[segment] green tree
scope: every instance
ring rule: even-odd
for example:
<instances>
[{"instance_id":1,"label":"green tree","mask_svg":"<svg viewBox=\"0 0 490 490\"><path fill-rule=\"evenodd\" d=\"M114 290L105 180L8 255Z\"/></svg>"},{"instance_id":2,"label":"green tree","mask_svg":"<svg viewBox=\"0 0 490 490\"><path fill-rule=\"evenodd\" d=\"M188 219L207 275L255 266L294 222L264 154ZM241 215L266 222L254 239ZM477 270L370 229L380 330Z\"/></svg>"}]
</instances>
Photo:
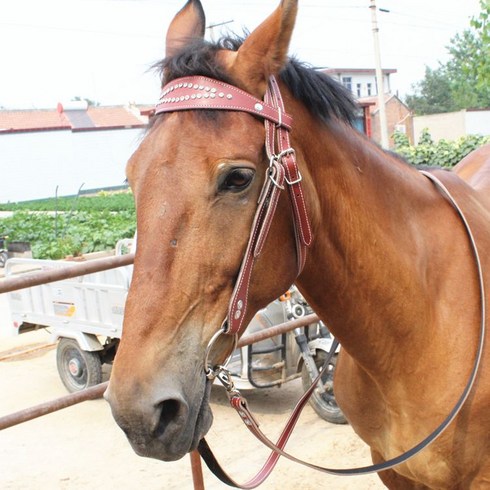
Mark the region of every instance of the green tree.
<instances>
[{"instance_id":1,"label":"green tree","mask_svg":"<svg viewBox=\"0 0 490 490\"><path fill-rule=\"evenodd\" d=\"M425 114L449 112L457 109L451 94L451 82L447 74L445 66L441 66L435 70L426 66L425 75L424 79L415 85L415 93L406 96L406 104L417 114Z\"/></svg>"},{"instance_id":2,"label":"green tree","mask_svg":"<svg viewBox=\"0 0 490 490\"><path fill-rule=\"evenodd\" d=\"M413 86L414 93L406 96L407 105L417 114L427 114L445 112L469 108L479 108L490 107L490 27L488 21L490 17L490 0L480 0L481 10L480 14L471 20L469 28L451 38L450 44L447 48L450 56L449 61L435 69L426 67L425 78Z\"/></svg>"}]
</instances>

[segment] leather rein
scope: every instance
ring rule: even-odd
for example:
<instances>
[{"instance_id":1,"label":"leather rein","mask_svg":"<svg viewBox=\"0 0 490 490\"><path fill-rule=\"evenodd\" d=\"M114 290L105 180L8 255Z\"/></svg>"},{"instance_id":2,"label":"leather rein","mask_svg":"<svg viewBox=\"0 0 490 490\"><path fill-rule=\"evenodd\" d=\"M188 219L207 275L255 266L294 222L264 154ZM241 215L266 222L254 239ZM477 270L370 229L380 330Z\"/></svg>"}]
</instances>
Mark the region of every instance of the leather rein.
<instances>
[{"instance_id":1,"label":"leather rein","mask_svg":"<svg viewBox=\"0 0 490 490\"><path fill-rule=\"evenodd\" d=\"M226 364L214 366L209 363L210 352L217 338L223 334L233 336L235 344L247 326L244 322L248 305L248 293L253 267L264 246L277 205L280 193L287 187L292 205L297 257L297 277L301 272L305 264L307 248L312 242L312 234L301 183L302 177L297 166L295 151L290 145L289 134L292 124L292 117L285 112L283 100L276 79L271 76L263 101L232 85L202 76L193 76L175 80L163 87L161 97L156 106L155 114L185 110L210 109L246 112L264 119L266 137L265 146L269 161L269 166L259 199L248 243L228 309L228 313L219 331L212 337L206 350L204 367L208 380L219 379L226 389L230 403L256 438L273 451L257 475L244 484L237 483L222 469L205 440L200 441L198 449L210 470L224 483L237 488L248 489L255 488L265 481L275 466L280 456L319 471L338 476L367 474L387 470L407 461L428 446L444 432L460 411L470 393L476 379L484 348L486 308L483 273L476 243L469 225L461 209L442 182L432 174L421 171L450 203L462 221L472 249L478 275L481 313L480 336L477 352L469 379L460 397L448 415L432 433L419 443L399 456L378 464L348 469L336 469L318 466L299 459L285 452L284 449L303 409L335 353L338 342L334 342L316 379L297 403L277 442L272 442L263 433L248 407L246 400L235 388Z\"/></svg>"}]
</instances>

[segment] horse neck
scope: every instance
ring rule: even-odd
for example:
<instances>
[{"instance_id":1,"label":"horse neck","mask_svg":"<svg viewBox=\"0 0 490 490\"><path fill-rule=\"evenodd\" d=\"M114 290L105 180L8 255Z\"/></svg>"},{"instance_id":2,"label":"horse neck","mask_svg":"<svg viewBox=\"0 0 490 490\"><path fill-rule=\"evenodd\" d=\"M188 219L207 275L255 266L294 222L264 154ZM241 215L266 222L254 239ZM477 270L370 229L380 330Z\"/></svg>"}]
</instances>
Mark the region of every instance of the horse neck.
<instances>
[{"instance_id":1,"label":"horse neck","mask_svg":"<svg viewBox=\"0 0 490 490\"><path fill-rule=\"evenodd\" d=\"M304 272L298 280L298 285L311 305L345 347L361 362L371 366L373 356L380 360L375 348L367 350L366 345L375 346L387 353L404 339L416 342L415 318L420 322L421 330L428 319L429 312L423 286L426 272L422 266L425 247L423 237L427 224L423 218L424 197L430 195L429 186L419 174L404 163L386 153L350 128L332 125L330 129L316 135L317 144L304 145L304 154L308 173L307 194L315 196L309 205L313 209L314 233L315 237Z\"/></svg>"}]
</instances>

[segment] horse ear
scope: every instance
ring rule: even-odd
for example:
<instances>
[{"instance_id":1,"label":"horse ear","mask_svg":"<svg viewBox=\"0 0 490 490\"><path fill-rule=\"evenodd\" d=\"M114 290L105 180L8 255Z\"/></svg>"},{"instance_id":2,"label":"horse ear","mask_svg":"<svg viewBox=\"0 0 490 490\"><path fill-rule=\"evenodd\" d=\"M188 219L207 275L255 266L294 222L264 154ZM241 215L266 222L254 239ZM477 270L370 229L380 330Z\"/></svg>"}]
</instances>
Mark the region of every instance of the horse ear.
<instances>
[{"instance_id":1,"label":"horse ear","mask_svg":"<svg viewBox=\"0 0 490 490\"><path fill-rule=\"evenodd\" d=\"M175 15L169 26L166 37L166 57L172 56L185 47L188 42L195 38L203 38L205 31L205 15L200 0L188 0L184 7Z\"/></svg>"},{"instance_id":2,"label":"horse ear","mask_svg":"<svg viewBox=\"0 0 490 490\"><path fill-rule=\"evenodd\" d=\"M266 90L268 80L271 75L277 75L286 62L289 45L295 22L298 6L298 0L282 0L277 9L248 36L231 61L230 71L239 81L243 83L250 92L259 97L263 96Z\"/></svg>"}]
</instances>

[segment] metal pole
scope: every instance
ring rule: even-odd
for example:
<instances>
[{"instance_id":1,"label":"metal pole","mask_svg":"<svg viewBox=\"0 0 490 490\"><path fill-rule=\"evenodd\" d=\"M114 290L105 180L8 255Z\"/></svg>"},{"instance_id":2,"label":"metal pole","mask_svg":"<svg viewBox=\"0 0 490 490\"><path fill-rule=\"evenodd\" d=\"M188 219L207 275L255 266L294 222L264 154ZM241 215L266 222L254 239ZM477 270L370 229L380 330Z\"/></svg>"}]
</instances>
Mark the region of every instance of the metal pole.
<instances>
[{"instance_id":1,"label":"metal pole","mask_svg":"<svg viewBox=\"0 0 490 490\"><path fill-rule=\"evenodd\" d=\"M104 383L93 386L82 391L73 393L39 405L22 410L0 418L0 430L2 430L39 417L71 406L85 401L92 400L102 397L110 382L104 382ZM297 328L307 326L320 320L316 314L310 314L298 319L286 322L243 337L238 342L237 347L242 347L286 332Z\"/></svg>"},{"instance_id":2,"label":"metal pole","mask_svg":"<svg viewBox=\"0 0 490 490\"><path fill-rule=\"evenodd\" d=\"M71 263L66 262L66 267L31 273L23 273L22 275L9 277L0 281L0 294L35 286L93 273L115 268L129 265L134 262L134 254L125 254L127 255L109 257L91 260L79 263L75 262Z\"/></svg>"},{"instance_id":3,"label":"metal pole","mask_svg":"<svg viewBox=\"0 0 490 490\"><path fill-rule=\"evenodd\" d=\"M191 467L193 482L194 490L205 490L204 483L201 458L199 453L196 449L190 452Z\"/></svg>"},{"instance_id":4,"label":"metal pole","mask_svg":"<svg viewBox=\"0 0 490 490\"><path fill-rule=\"evenodd\" d=\"M109 382L105 382L91 387L84 390L67 395L14 413L0 418L0 430L2 430L19 424L74 405L86 401L101 398L108 386Z\"/></svg>"},{"instance_id":5,"label":"metal pole","mask_svg":"<svg viewBox=\"0 0 490 490\"><path fill-rule=\"evenodd\" d=\"M258 342L271 337L285 333L296 328L304 327L319 321L319 317L315 314L309 314L295 320L288 321L245 336L239 339L237 346L238 348Z\"/></svg>"},{"instance_id":6,"label":"metal pole","mask_svg":"<svg viewBox=\"0 0 490 490\"><path fill-rule=\"evenodd\" d=\"M379 28L377 22L377 20L375 0L370 0L371 4L370 7L371 11L372 27L375 57L378 100L380 123L381 145L384 149L389 149L389 143L387 125L386 109L385 104L384 83L381 63L381 59L379 41Z\"/></svg>"}]
</instances>

